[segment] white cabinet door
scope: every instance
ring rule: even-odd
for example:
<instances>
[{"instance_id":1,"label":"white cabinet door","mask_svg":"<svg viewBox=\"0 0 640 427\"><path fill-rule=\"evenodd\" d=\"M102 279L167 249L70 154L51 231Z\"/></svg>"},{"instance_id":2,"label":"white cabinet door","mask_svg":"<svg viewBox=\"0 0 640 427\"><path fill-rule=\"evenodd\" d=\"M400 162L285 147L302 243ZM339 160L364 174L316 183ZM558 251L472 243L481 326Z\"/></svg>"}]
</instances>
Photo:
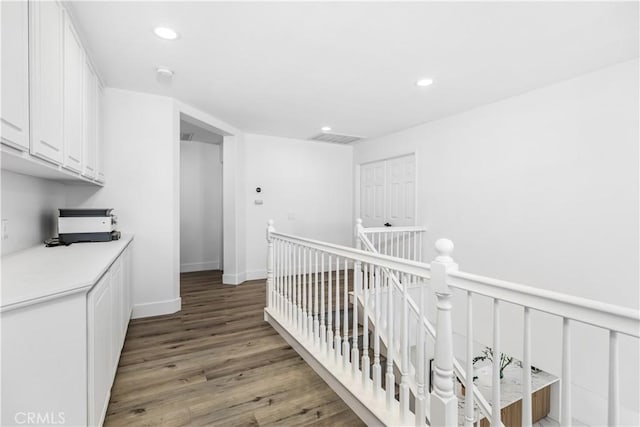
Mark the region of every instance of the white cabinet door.
<instances>
[{"instance_id":1,"label":"white cabinet door","mask_svg":"<svg viewBox=\"0 0 640 427\"><path fill-rule=\"evenodd\" d=\"M89 63L85 62L84 66L83 87L84 96L83 111L83 130L83 175L90 178L96 178L96 123L97 101L97 79Z\"/></svg>"},{"instance_id":2,"label":"white cabinet door","mask_svg":"<svg viewBox=\"0 0 640 427\"><path fill-rule=\"evenodd\" d=\"M115 261L110 270L111 272L111 282L113 303L112 308L113 327L111 336L113 349L111 362L112 368L111 372L115 376L119 359L119 355L122 348L124 336L122 323L123 317L122 312L124 308L123 305L123 281L122 256Z\"/></svg>"},{"instance_id":3,"label":"white cabinet door","mask_svg":"<svg viewBox=\"0 0 640 427\"><path fill-rule=\"evenodd\" d=\"M63 24L62 9L56 1L33 1L29 3L30 25L30 50L31 54L30 71L31 78L30 87L31 127L30 131L31 141L30 150L32 155L37 156L57 164L61 164L63 159Z\"/></svg>"},{"instance_id":4,"label":"white cabinet door","mask_svg":"<svg viewBox=\"0 0 640 427\"><path fill-rule=\"evenodd\" d=\"M132 278L131 263L131 246L128 246L125 250L122 256L123 262L123 313L122 311L123 319L123 336L126 336L126 333L132 312L132 283L131 276Z\"/></svg>"},{"instance_id":5,"label":"white cabinet door","mask_svg":"<svg viewBox=\"0 0 640 427\"><path fill-rule=\"evenodd\" d=\"M97 158L96 163L96 179L100 182L105 182L104 165L104 154L103 121L103 101L104 95L103 88L98 84L96 108L96 154Z\"/></svg>"},{"instance_id":6,"label":"white cabinet door","mask_svg":"<svg viewBox=\"0 0 640 427\"><path fill-rule=\"evenodd\" d=\"M365 227L379 227L388 223L394 226L408 226L415 225L416 206L415 201L415 155L410 155L361 165L360 194L360 216Z\"/></svg>"},{"instance_id":7,"label":"white cabinet door","mask_svg":"<svg viewBox=\"0 0 640 427\"><path fill-rule=\"evenodd\" d=\"M82 172L83 119L83 89L84 57L82 47L76 35L69 17L65 14L64 31L64 149L63 167L78 172Z\"/></svg>"},{"instance_id":8,"label":"white cabinet door","mask_svg":"<svg viewBox=\"0 0 640 427\"><path fill-rule=\"evenodd\" d=\"M4 1L0 3L1 11L1 23L0 28L2 64L1 81L1 94L0 139L3 143L24 151L29 151L29 79L28 20L28 3L20 1L10 2Z\"/></svg>"},{"instance_id":9,"label":"white cabinet door","mask_svg":"<svg viewBox=\"0 0 640 427\"><path fill-rule=\"evenodd\" d=\"M88 295L88 325L89 337L88 341L89 347L89 388L89 426L102 425L108 403L110 391L113 379L112 371L113 365L113 347L112 334L114 318L112 306L113 302L110 272L108 271Z\"/></svg>"}]
</instances>

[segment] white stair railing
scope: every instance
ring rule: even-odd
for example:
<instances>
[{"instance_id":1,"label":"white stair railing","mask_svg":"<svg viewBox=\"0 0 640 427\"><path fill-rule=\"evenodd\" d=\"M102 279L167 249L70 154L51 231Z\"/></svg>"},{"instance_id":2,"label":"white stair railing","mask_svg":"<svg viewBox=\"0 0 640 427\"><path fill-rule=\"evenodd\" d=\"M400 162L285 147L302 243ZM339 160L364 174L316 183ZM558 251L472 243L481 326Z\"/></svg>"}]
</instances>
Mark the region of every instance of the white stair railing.
<instances>
[{"instance_id":1,"label":"white stair railing","mask_svg":"<svg viewBox=\"0 0 640 427\"><path fill-rule=\"evenodd\" d=\"M408 256L413 260L420 261L422 252L423 236L426 231L425 227L416 226L406 227L388 227L366 228L362 226L362 220L358 218L356 222L356 247L375 253L383 250L388 253ZM430 339L436 341L436 330L426 316L425 309L425 289L426 283L420 283L419 304L409 294L408 299L410 314L414 319L418 328L422 325L422 330L417 331L416 347L417 353L417 360L424 360L425 340ZM492 408L475 384L469 389L473 392L465 394L465 426L473 425L476 417L474 405L478 406L480 413L488 419L492 419ZM467 366L465 370L454 357L453 366L455 376L466 384L467 372L473 372L472 360L474 355L467 355ZM385 271L390 285L399 289L400 285L396 276L392 273ZM416 400L416 411L426 411L429 405L428 401ZM417 363L417 367L410 367L418 371L418 379L424 378L424 364ZM411 389L419 395L419 388L425 386L425 382L416 384L416 390ZM386 344L386 325L382 325L383 332L382 334L383 340ZM369 239L373 236L376 245Z\"/></svg>"},{"instance_id":2,"label":"white stair railing","mask_svg":"<svg viewBox=\"0 0 640 427\"><path fill-rule=\"evenodd\" d=\"M339 395L369 424L426 426L426 410L424 406L413 412L410 407L409 377L420 386L417 391L416 402L426 402L424 357L417 363L424 366L417 374L410 372L409 309L408 284L423 282L429 278L430 265L289 235L276 232L271 221L267 231L269 246L267 284L267 305L264 316L319 373L326 380L335 386ZM448 408L452 404L456 409L431 418L432 425L457 426L457 398L452 392L454 384L450 349L445 345L435 357L436 379L430 401L436 400ZM383 311L380 303L364 304L364 324L360 328L357 303L350 307L349 292L364 296L364 301L369 301L371 295L379 295L382 286L388 287L390 293L401 302L398 310L393 304L385 313L390 324L400 320L400 328L387 328L387 359L384 380L382 382L381 328ZM450 310L444 310L440 318L442 335L452 336L451 327ZM399 399L396 399L396 380L392 363L393 359L400 359ZM400 287L395 289L387 283L389 275L382 274L383 269L396 276ZM362 331L362 354L357 344ZM372 361L368 354L373 351Z\"/></svg>"},{"instance_id":3,"label":"white stair railing","mask_svg":"<svg viewBox=\"0 0 640 427\"><path fill-rule=\"evenodd\" d=\"M279 233L269 220L267 232L268 247L266 320L277 330L368 425L425 425L428 417L432 426L458 426L458 404L453 381L455 362L452 346L451 298L454 291L462 291L467 297L467 373L472 371L473 340L472 305L473 295L479 295L493 300L493 354L500 355L500 302L523 306L523 398L522 425L531 427L531 311L539 311L563 318L563 332L560 424L572 425L570 356L571 352L571 323L578 322L609 331L608 426L614 426L620 423L618 347L618 336L622 334L640 339L640 313L634 310L523 285L475 275L459 271L451 256L454 244L444 238L436 242L437 257L430 265L418 262ZM423 283L428 280L436 296L435 361L433 387L428 406L424 383L424 352L418 352L416 371L410 371L409 315L416 310L424 320L424 294L416 304L409 296L408 288L411 283ZM495 364L493 371L492 408L500 408L499 364ZM465 425L473 423L475 393L467 393L465 399ZM360 333L357 311L361 294L363 302L363 353L356 344ZM400 360L400 398L396 399L393 360ZM383 385L380 346L386 333L387 361ZM383 289L388 293L386 313L377 299L370 305L370 294L378 297ZM409 376L417 385L415 395L416 411L410 409ZM501 425L500 410L491 410L490 425ZM461 377L467 390L474 390L472 374ZM349 310L349 289L354 291L354 305ZM373 365L370 372L369 349L373 350Z\"/></svg>"}]
</instances>

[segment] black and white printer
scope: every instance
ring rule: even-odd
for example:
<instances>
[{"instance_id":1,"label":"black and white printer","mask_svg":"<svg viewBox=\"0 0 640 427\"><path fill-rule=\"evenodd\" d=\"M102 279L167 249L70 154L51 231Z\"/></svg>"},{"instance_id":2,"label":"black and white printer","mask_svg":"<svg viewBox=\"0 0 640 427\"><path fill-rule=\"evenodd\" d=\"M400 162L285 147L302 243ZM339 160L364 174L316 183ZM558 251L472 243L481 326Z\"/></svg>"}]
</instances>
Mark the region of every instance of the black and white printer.
<instances>
[{"instance_id":1,"label":"black and white printer","mask_svg":"<svg viewBox=\"0 0 640 427\"><path fill-rule=\"evenodd\" d=\"M102 242L120 239L120 232L116 230L117 224L117 218L113 213L113 209L81 209L69 208L67 209L59 209L58 228L59 242L63 244L68 244L80 242Z\"/></svg>"}]
</instances>

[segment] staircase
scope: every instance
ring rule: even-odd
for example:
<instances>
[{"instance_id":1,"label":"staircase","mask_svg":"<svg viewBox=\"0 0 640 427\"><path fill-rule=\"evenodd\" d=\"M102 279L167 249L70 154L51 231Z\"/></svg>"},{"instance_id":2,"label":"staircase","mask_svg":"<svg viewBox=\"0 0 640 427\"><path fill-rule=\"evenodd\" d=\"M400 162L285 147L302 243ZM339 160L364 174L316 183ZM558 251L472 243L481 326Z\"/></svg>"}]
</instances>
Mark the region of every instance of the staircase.
<instances>
[{"instance_id":1,"label":"staircase","mask_svg":"<svg viewBox=\"0 0 640 427\"><path fill-rule=\"evenodd\" d=\"M460 272L452 258L453 244L444 238L436 242L437 257L429 264L422 261L424 227L365 229L358 219L356 227L356 249L276 232L270 220L267 231L268 251L267 296L265 318L307 362L368 425L435 425L439 426L474 425L478 419L478 412L493 425L502 426L499 407L500 399L499 365L494 366L491 404L479 393L472 380L473 345L472 303L474 294L493 300L493 352L500 355L500 302L506 302L523 307L523 378L522 425L531 427L531 311L540 311L555 314L563 318L563 363L560 425L571 425L571 372L569 363L571 351L570 330L574 321L609 330L610 340L609 393L609 425L617 425L619 418L618 334L639 338L640 316L636 311L517 284ZM466 368L453 357L452 300L453 291L466 296ZM459 419L457 398L454 392L454 375L472 392L465 395L464 416ZM428 353L435 355L431 374ZM435 311L429 317L426 309L435 306ZM435 326L427 320L435 316Z\"/></svg>"}]
</instances>

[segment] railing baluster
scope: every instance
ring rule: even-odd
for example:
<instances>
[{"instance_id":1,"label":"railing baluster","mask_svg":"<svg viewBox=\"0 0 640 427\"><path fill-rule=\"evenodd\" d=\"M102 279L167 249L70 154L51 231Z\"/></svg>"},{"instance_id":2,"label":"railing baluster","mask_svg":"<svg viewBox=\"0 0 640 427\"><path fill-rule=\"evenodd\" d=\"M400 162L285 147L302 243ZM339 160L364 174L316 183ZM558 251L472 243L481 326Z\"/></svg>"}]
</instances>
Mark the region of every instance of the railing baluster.
<instances>
[{"instance_id":1,"label":"railing baluster","mask_svg":"<svg viewBox=\"0 0 640 427\"><path fill-rule=\"evenodd\" d=\"M467 327L466 360L465 403L465 426L469 427L473 426L475 415L474 417L473 376L474 371L473 366L473 319L472 298L472 294L469 290L467 293Z\"/></svg>"},{"instance_id":2,"label":"railing baluster","mask_svg":"<svg viewBox=\"0 0 640 427\"><path fill-rule=\"evenodd\" d=\"M364 386L369 378L370 370L369 347L369 311L370 289L370 281L371 277L369 273L369 264L364 264L363 289L363 302L364 306L363 313L363 336L362 359L362 382Z\"/></svg>"},{"instance_id":3,"label":"railing baluster","mask_svg":"<svg viewBox=\"0 0 640 427\"><path fill-rule=\"evenodd\" d=\"M385 236L384 245L384 254L387 255L388 255L388 238L389 237Z\"/></svg>"},{"instance_id":4,"label":"railing baluster","mask_svg":"<svg viewBox=\"0 0 640 427\"><path fill-rule=\"evenodd\" d=\"M570 319L566 318L563 318L563 331L562 354L562 367L561 390L561 425L566 426L572 425L571 378L571 342Z\"/></svg>"},{"instance_id":5,"label":"railing baluster","mask_svg":"<svg viewBox=\"0 0 640 427\"><path fill-rule=\"evenodd\" d=\"M291 314L292 308L290 299L291 277L291 268L292 270L291 261L291 255L292 247L291 249L292 244L288 242L286 250L286 262L287 272L285 292L286 312L286 320L291 321Z\"/></svg>"},{"instance_id":6,"label":"railing baluster","mask_svg":"<svg viewBox=\"0 0 640 427\"><path fill-rule=\"evenodd\" d=\"M374 325L373 323L374 331L373 346L374 352L373 375L373 384L376 397L379 397L382 385L381 382L380 348L380 335L381 313L380 301L381 285L381 276L382 270L376 266L374 281Z\"/></svg>"},{"instance_id":7,"label":"railing baluster","mask_svg":"<svg viewBox=\"0 0 640 427\"><path fill-rule=\"evenodd\" d=\"M401 372L400 395L400 412L401 420L405 423L409 423L409 403L410 393L408 380L409 368L409 358L408 331L409 327L408 322L408 298L407 279L405 274L401 274L402 296L402 304L401 313L402 319L401 342L400 352L401 358Z\"/></svg>"},{"instance_id":8,"label":"railing baluster","mask_svg":"<svg viewBox=\"0 0 640 427\"><path fill-rule=\"evenodd\" d=\"M426 422L426 405L425 386L424 382L425 372L424 335L423 321L425 314L424 308L425 304L425 290L423 284L420 284L418 307L418 317L416 322L417 344L417 361L417 395L415 399L415 426L423 426Z\"/></svg>"},{"instance_id":9,"label":"railing baluster","mask_svg":"<svg viewBox=\"0 0 640 427\"><path fill-rule=\"evenodd\" d=\"M308 310L306 322L307 331L307 335L308 339L313 340L313 275L312 256L311 249L309 249L308 263L309 263L307 283L308 289L307 288L308 306Z\"/></svg>"},{"instance_id":10,"label":"railing baluster","mask_svg":"<svg viewBox=\"0 0 640 427\"><path fill-rule=\"evenodd\" d=\"M402 239L401 250L401 257L402 259L406 259L405 256L405 234L406 234L405 232L401 232Z\"/></svg>"},{"instance_id":11,"label":"railing baluster","mask_svg":"<svg viewBox=\"0 0 640 427\"><path fill-rule=\"evenodd\" d=\"M297 271L297 267L299 264L301 246L294 246L293 258L294 260L294 274L292 278L293 282L292 290L292 294L291 298L293 303L293 322L296 329L300 327L299 318L299 313L301 312L301 308L299 294L300 290L299 279L299 275Z\"/></svg>"},{"instance_id":12,"label":"railing baluster","mask_svg":"<svg viewBox=\"0 0 640 427\"><path fill-rule=\"evenodd\" d=\"M386 397L386 404L387 410L390 410L395 399L395 387L394 362L394 316L393 285L390 281L389 274L385 274L387 283L386 287L387 291L387 360L385 377Z\"/></svg>"},{"instance_id":13,"label":"railing baluster","mask_svg":"<svg viewBox=\"0 0 640 427\"><path fill-rule=\"evenodd\" d=\"M531 363L531 336L530 313L530 308L525 306L523 313L524 332L523 335L523 351L522 374L523 393L522 416L522 427L532 427L532 404Z\"/></svg>"},{"instance_id":14,"label":"railing baluster","mask_svg":"<svg viewBox=\"0 0 640 427\"><path fill-rule=\"evenodd\" d=\"M313 328L313 339L315 345L319 345L320 341L319 330L319 312L318 314L319 306L319 291L318 287L319 285L318 281L319 277L319 268L318 263L319 259L317 251L314 251L315 257L315 265L314 270L315 274L314 281L314 305Z\"/></svg>"},{"instance_id":15,"label":"railing baluster","mask_svg":"<svg viewBox=\"0 0 640 427\"><path fill-rule=\"evenodd\" d=\"M303 248L302 251L298 250L298 262L296 268L296 284L298 300L298 329L302 332L302 336L306 336L307 330L305 321L307 317L306 296L307 291L305 269L306 271L306 264L305 260L307 253L307 248Z\"/></svg>"},{"instance_id":16,"label":"railing baluster","mask_svg":"<svg viewBox=\"0 0 640 427\"><path fill-rule=\"evenodd\" d=\"M501 422L501 404L500 369L501 352L500 343L500 301L494 298L493 303L493 360L492 387L492 412L491 425L499 426Z\"/></svg>"},{"instance_id":17,"label":"railing baluster","mask_svg":"<svg viewBox=\"0 0 640 427\"><path fill-rule=\"evenodd\" d=\"M328 257L328 278L327 297L328 301L327 308L327 335L326 339L327 343L327 356L331 358L331 353L335 351L334 349L333 340L332 318L333 314L332 297L332 257L330 254Z\"/></svg>"},{"instance_id":18,"label":"railing baluster","mask_svg":"<svg viewBox=\"0 0 640 427\"><path fill-rule=\"evenodd\" d=\"M320 327L319 331L320 337L320 343L321 353L324 353L326 350L326 337L325 314L326 310L325 301L325 255L323 251L320 258L321 266L321 272L320 281L321 285L320 290Z\"/></svg>"},{"instance_id":19,"label":"railing baluster","mask_svg":"<svg viewBox=\"0 0 640 427\"><path fill-rule=\"evenodd\" d=\"M619 403L619 379L618 356L618 333L611 330L609 332L609 371L608 394L608 426L617 426L619 423L619 414L620 410Z\"/></svg>"},{"instance_id":20,"label":"railing baluster","mask_svg":"<svg viewBox=\"0 0 640 427\"><path fill-rule=\"evenodd\" d=\"M360 368L360 355L358 352L358 297L359 291L362 281L361 265L360 262L356 262L353 267L353 305L352 303L353 311L353 345L351 348L351 362L353 366L353 373L354 377L357 375Z\"/></svg>"},{"instance_id":21,"label":"railing baluster","mask_svg":"<svg viewBox=\"0 0 640 427\"><path fill-rule=\"evenodd\" d=\"M346 369L349 363L349 338L348 305L349 301L348 294L348 261L345 257L344 264L344 287L343 291L344 293L343 302L344 306L343 313L344 317L343 326L343 367Z\"/></svg>"},{"instance_id":22,"label":"railing baluster","mask_svg":"<svg viewBox=\"0 0 640 427\"><path fill-rule=\"evenodd\" d=\"M336 270L335 291L336 289L335 298L335 327L334 342L335 360L336 364L340 363L341 351L340 323L340 274L339 276L340 268L340 261L339 257L336 257Z\"/></svg>"}]
</instances>

